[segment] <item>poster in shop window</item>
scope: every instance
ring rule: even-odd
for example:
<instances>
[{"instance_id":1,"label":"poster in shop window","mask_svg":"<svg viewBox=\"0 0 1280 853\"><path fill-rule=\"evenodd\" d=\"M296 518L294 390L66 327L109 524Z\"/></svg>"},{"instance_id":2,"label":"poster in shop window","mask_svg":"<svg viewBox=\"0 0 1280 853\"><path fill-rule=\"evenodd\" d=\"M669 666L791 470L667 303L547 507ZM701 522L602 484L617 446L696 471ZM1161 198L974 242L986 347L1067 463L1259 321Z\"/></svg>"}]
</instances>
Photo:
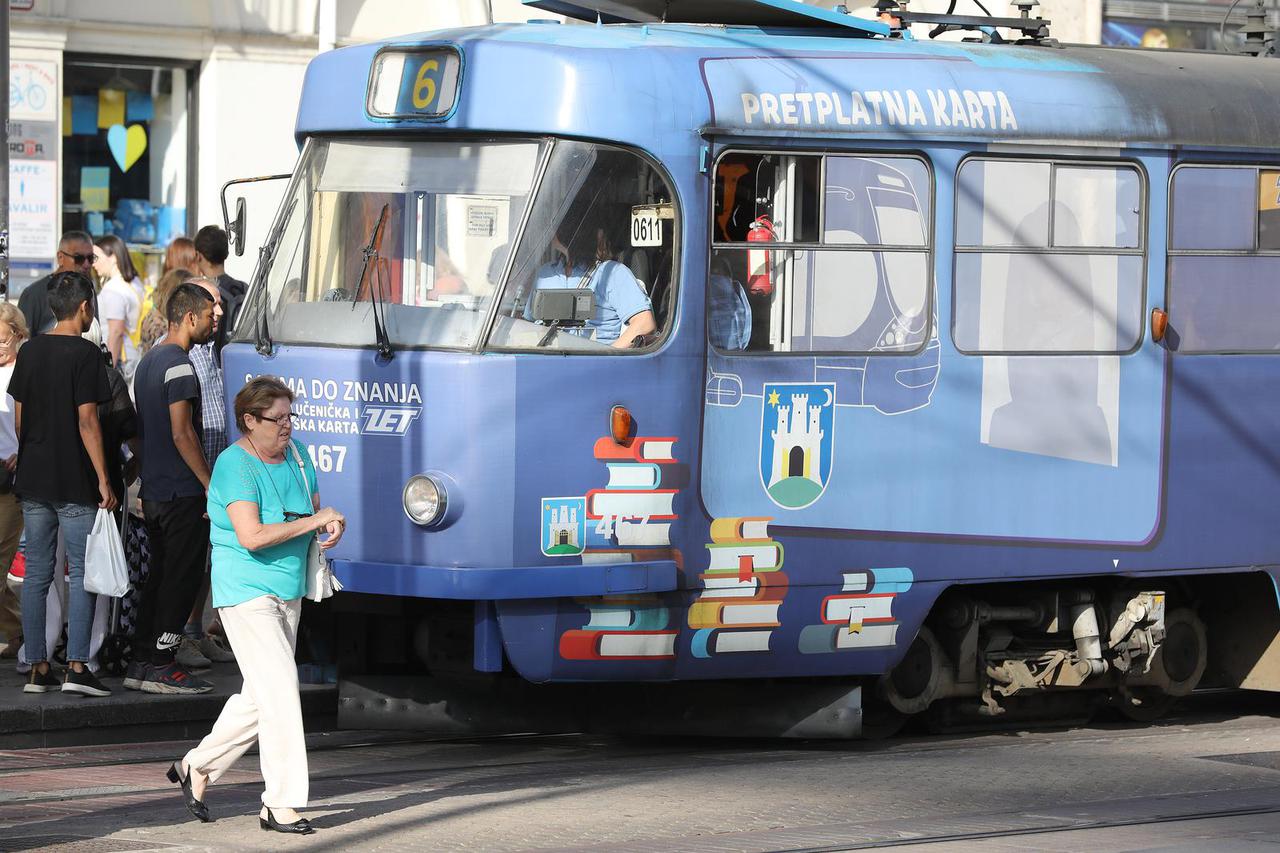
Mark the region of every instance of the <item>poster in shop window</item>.
<instances>
[{"instance_id":1,"label":"poster in shop window","mask_svg":"<svg viewBox=\"0 0 1280 853\"><path fill-rule=\"evenodd\" d=\"M57 120L61 103L58 95L56 63L36 60L13 60L10 64L10 122L8 130L10 189L10 249L12 258L52 261L56 248L58 225L58 145Z\"/></svg>"}]
</instances>

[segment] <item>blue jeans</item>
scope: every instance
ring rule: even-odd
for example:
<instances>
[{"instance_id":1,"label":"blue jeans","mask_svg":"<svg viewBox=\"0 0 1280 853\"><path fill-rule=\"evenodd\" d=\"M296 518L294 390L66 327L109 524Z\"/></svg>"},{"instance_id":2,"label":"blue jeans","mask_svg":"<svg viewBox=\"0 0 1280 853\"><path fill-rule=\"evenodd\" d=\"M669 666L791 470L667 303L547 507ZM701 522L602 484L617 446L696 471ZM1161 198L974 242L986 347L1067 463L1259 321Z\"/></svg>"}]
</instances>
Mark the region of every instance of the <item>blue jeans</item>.
<instances>
[{"instance_id":1,"label":"blue jeans","mask_svg":"<svg viewBox=\"0 0 1280 853\"><path fill-rule=\"evenodd\" d=\"M45 646L46 599L54 577L57 537L60 528L63 535L69 568L68 599L68 661L87 662L96 596L83 590L86 544L97 514L97 506L23 499L22 504L26 544L26 574L22 588L22 617L26 659L34 663L48 661L48 651Z\"/></svg>"}]
</instances>

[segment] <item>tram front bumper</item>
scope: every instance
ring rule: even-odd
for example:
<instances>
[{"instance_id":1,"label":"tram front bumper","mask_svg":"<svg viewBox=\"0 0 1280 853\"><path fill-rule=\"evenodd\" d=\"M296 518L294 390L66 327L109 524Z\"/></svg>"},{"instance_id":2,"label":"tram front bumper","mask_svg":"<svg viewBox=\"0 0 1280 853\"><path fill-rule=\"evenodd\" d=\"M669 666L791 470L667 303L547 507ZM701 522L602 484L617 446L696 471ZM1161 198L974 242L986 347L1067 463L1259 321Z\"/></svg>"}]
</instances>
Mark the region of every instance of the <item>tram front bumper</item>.
<instances>
[{"instance_id":1,"label":"tram front bumper","mask_svg":"<svg viewBox=\"0 0 1280 853\"><path fill-rule=\"evenodd\" d=\"M482 568L408 565L342 560L335 560L331 566L346 591L413 597L464 600L505 600L595 596L663 592L677 589L677 569L673 560L611 564Z\"/></svg>"}]
</instances>

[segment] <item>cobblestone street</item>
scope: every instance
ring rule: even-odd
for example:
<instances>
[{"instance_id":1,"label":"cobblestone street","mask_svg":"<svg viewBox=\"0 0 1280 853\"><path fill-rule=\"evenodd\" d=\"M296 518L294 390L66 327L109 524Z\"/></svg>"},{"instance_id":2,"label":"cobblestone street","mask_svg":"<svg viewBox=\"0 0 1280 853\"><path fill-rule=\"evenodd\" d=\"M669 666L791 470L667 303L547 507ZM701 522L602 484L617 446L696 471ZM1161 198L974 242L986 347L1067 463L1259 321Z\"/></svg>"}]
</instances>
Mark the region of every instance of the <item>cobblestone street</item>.
<instances>
[{"instance_id":1,"label":"cobblestone street","mask_svg":"<svg viewBox=\"0 0 1280 853\"><path fill-rule=\"evenodd\" d=\"M0 752L0 850L88 851L273 849L482 850L749 851L840 850L886 845L943 850L1242 850L1274 845L1280 836L1280 705L1269 695L1200 696L1163 725L1144 728L1105 721L1070 731L1015 731L943 736L917 734L877 743L792 743L701 740L625 741L577 736L431 741L363 732L311 735L312 819L319 832L306 839L264 835L254 819L261 782L253 758L243 760L206 798L217 822L203 826L187 818L179 793L162 778L168 763L186 748L181 742Z\"/></svg>"}]
</instances>

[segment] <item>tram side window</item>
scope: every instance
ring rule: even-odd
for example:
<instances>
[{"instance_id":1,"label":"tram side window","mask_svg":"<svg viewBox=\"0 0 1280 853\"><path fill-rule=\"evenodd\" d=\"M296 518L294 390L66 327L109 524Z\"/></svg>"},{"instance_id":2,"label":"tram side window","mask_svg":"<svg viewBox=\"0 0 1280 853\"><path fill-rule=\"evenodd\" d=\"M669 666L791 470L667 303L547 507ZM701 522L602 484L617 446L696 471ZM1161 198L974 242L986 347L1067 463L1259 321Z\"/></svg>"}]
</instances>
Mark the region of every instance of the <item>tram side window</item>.
<instances>
[{"instance_id":1,"label":"tram side window","mask_svg":"<svg viewBox=\"0 0 1280 853\"><path fill-rule=\"evenodd\" d=\"M1170 321L1167 341L1170 348L1181 353L1238 352L1280 352L1280 326L1275 321L1280 304L1280 204L1280 169L1244 166L1182 166L1174 171L1171 189L1170 257L1167 308Z\"/></svg>"},{"instance_id":2,"label":"tram side window","mask_svg":"<svg viewBox=\"0 0 1280 853\"><path fill-rule=\"evenodd\" d=\"M1074 353L1119 354L1132 350L1140 341L1144 273L1142 227L1142 179L1137 170L1130 166L985 159L971 159L962 164L957 181L954 338L958 350L976 354L1051 354Z\"/></svg>"},{"instance_id":3,"label":"tram side window","mask_svg":"<svg viewBox=\"0 0 1280 853\"><path fill-rule=\"evenodd\" d=\"M726 155L717 164L713 229L714 239L709 282L709 343L723 351L816 352L854 354L915 352L926 346L930 330L929 289L931 218L930 176L927 165L917 158L896 156L798 155L738 152Z\"/></svg>"},{"instance_id":4,"label":"tram side window","mask_svg":"<svg viewBox=\"0 0 1280 853\"><path fill-rule=\"evenodd\" d=\"M490 348L611 354L643 350L658 343L674 315L674 285L676 218L674 193L662 175L641 156L615 147L560 140L555 143L512 264L489 344Z\"/></svg>"}]
</instances>

